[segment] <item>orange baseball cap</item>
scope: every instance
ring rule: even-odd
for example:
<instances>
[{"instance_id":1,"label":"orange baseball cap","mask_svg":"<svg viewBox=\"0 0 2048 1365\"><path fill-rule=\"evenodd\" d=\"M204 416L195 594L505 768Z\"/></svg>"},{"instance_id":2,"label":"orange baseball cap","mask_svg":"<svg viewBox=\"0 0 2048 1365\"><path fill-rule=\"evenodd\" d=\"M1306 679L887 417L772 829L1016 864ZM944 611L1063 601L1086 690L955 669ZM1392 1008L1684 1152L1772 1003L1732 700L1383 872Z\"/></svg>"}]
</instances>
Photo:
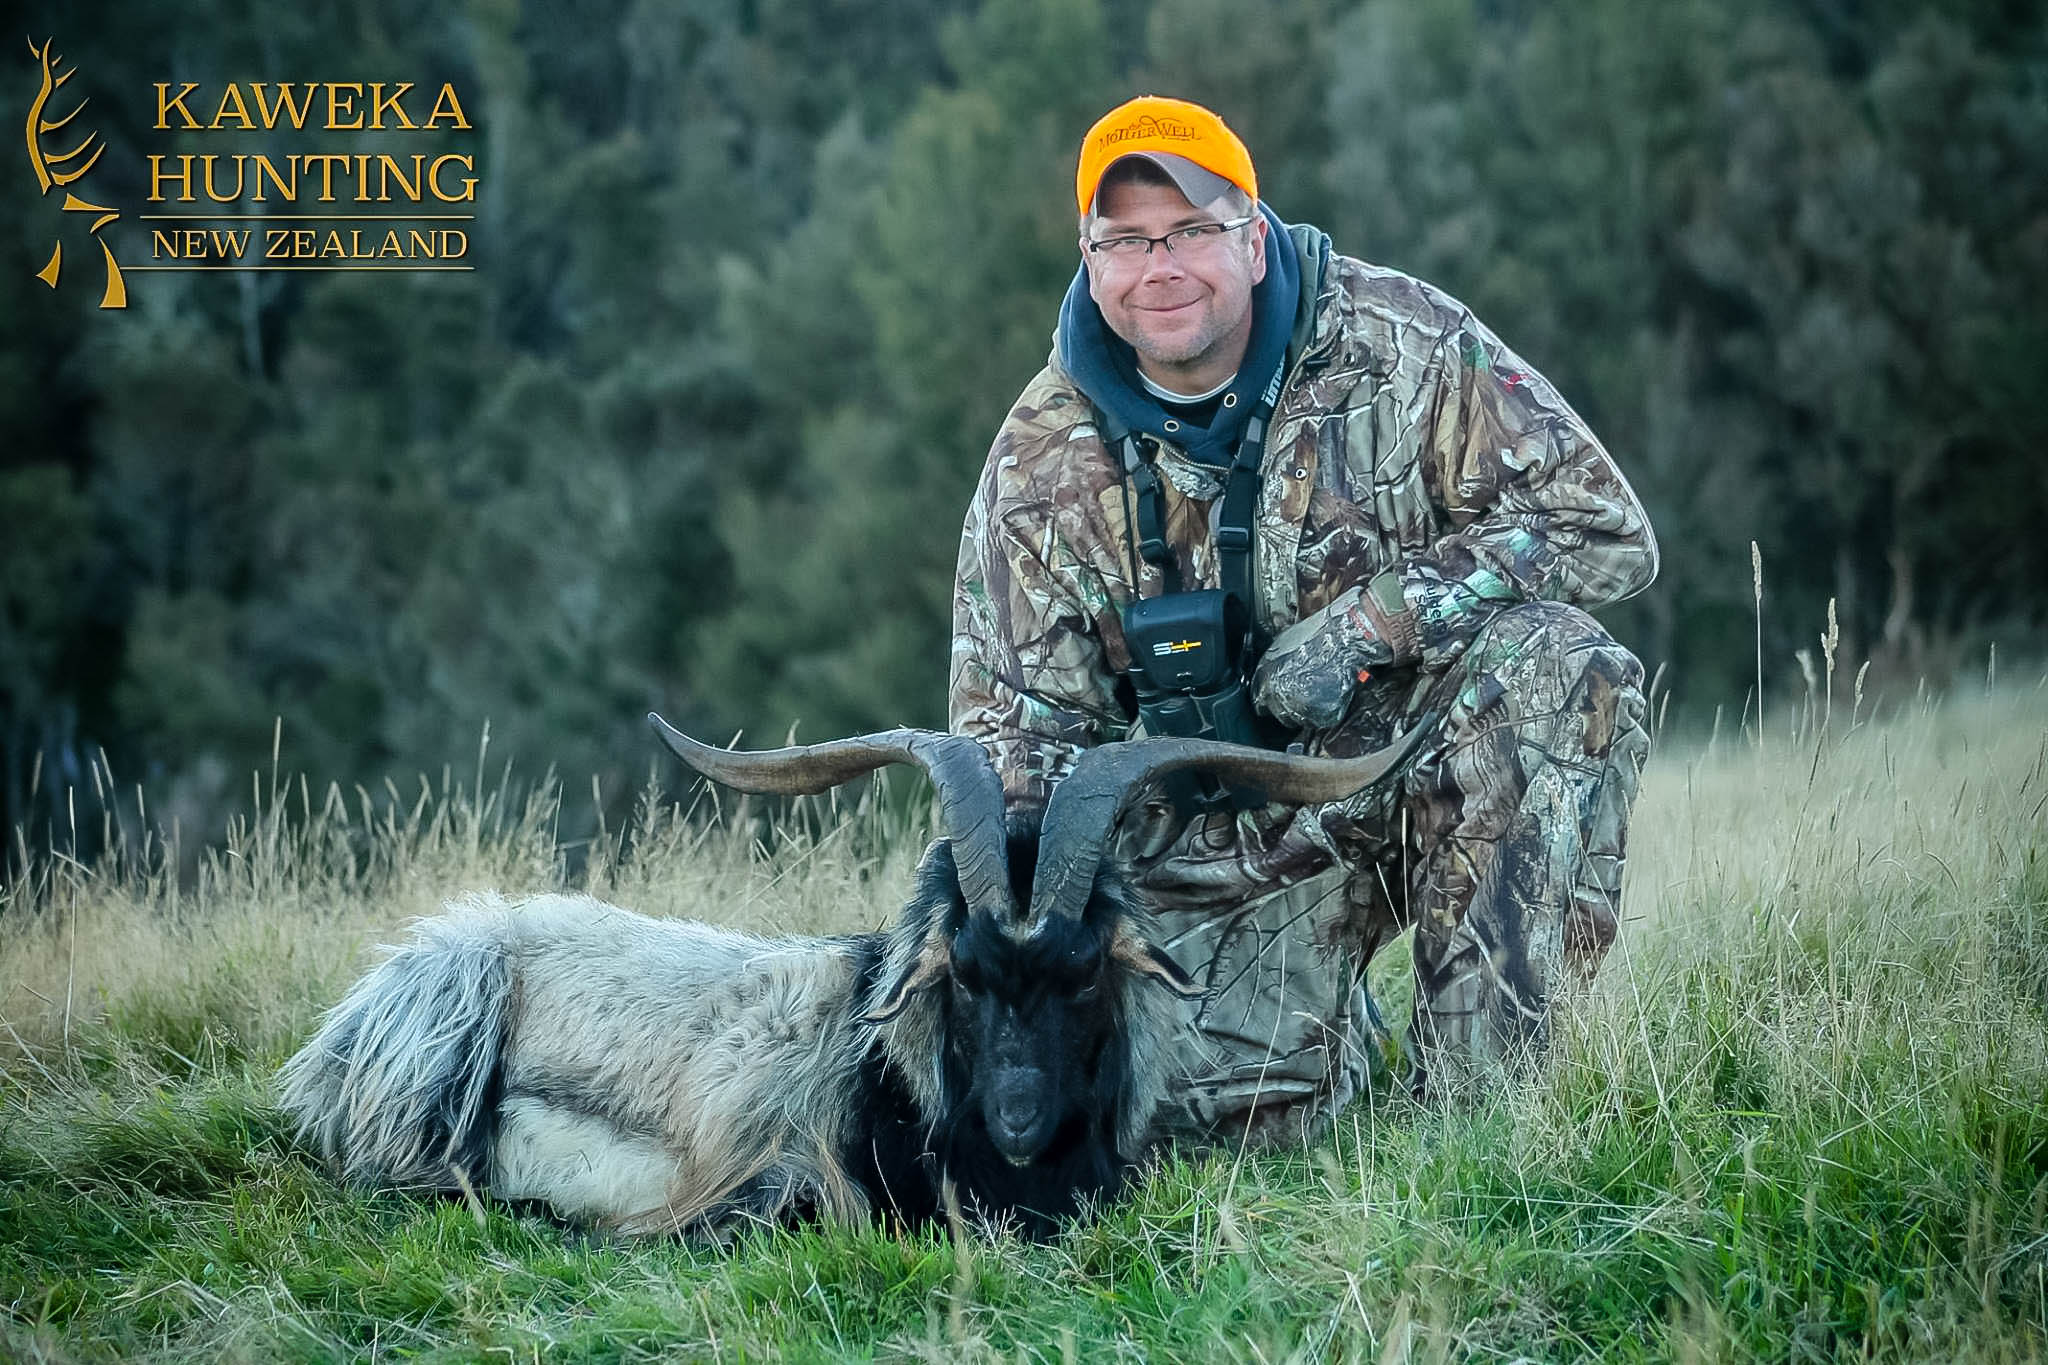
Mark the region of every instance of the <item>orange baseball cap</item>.
<instances>
[{"instance_id":1,"label":"orange baseball cap","mask_svg":"<svg viewBox=\"0 0 2048 1365\"><path fill-rule=\"evenodd\" d=\"M1209 204L1231 184L1256 201L1258 197L1256 175L1247 147L1216 113L1192 102L1148 94L1130 100L1104 115L1088 132L1081 146L1076 185L1078 208L1083 215L1089 213L1103 175L1113 163L1128 155L1145 156L1170 176L1193 205Z\"/></svg>"}]
</instances>

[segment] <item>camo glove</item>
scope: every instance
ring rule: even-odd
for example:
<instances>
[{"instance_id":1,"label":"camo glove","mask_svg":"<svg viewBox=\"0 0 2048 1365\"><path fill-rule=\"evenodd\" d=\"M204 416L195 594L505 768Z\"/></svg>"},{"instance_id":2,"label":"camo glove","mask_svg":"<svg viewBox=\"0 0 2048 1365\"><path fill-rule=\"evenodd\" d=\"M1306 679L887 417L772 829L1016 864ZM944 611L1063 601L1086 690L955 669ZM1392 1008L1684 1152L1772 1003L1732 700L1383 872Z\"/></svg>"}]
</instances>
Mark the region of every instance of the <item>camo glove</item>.
<instances>
[{"instance_id":1,"label":"camo glove","mask_svg":"<svg viewBox=\"0 0 2048 1365\"><path fill-rule=\"evenodd\" d=\"M1343 718L1358 685L1372 669L1414 662L1420 654L1414 613L1405 606L1398 575L1389 570L1364 588L1354 587L1281 633L1264 654L1253 677L1253 703L1282 724L1304 731L1333 729Z\"/></svg>"}]
</instances>

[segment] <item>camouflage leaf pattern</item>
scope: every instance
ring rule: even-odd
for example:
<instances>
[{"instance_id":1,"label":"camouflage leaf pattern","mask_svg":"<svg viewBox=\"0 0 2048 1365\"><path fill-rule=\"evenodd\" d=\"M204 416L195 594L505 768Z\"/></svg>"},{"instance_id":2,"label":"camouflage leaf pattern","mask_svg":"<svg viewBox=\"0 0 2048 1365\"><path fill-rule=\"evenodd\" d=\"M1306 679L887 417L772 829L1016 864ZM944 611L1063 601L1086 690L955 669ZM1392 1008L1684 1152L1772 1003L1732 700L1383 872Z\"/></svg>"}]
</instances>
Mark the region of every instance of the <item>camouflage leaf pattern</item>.
<instances>
[{"instance_id":1,"label":"camouflage leaf pattern","mask_svg":"<svg viewBox=\"0 0 2048 1365\"><path fill-rule=\"evenodd\" d=\"M1334 727L1342 718L1364 670L1393 662L1393 650L1365 613L1362 590L1355 587L1278 635L1261 658L1253 682L1253 700L1266 714L1299 731Z\"/></svg>"},{"instance_id":2,"label":"camouflage leaf pattern","mask_svg":"<svg viewBox=\"0 0 2048 1365\"><path fill-rule=\"evenodd\" d=\"M1364 963L1407 922L1416 924L1417 1005L1408 1040L1415 1084L1441 1094L1541 1046L1551 995L1596 965L1613 936L1628 813L1646 750L1639 664L1576 606L1619 599L1649 584L1658 561L1643 509L1604 449L1550 386L1450 297L1406 275L1333 254L1272 424L1254 530L1255 611L1275 635L1304 618L1342 619L1345 599L1386 569L1397 573L1420 651L1357 673L1363 637L1310 627L1293 638L1338 672L1304 710L1310 752L1363 753L1431 713L1438 725L1398 777L1350 800L1306 811L1277 806L1180 826L1159 800L1127 816L1118 848L1143 871L1139 890L1163 915L1173 956L1211 989L1191 1018L1178 1137L1204 1140L1292 1136L1311 1129L1356 1094L1390 1040L1374 1030L1363 990ZM1031 382L999 432L966 520L956 585L950 724L990 745L1011 800L1042 800L1081 748L1134 733L1118 675L1128 662L1119 615L1136 593L1158 594L1161 576L1130 553L1128 493L1085 400L1054 362ZM1169 536L1184 587L1216 587L1214 480L1172 446L1160 447ZM1324 239L1294 230L1305 253Z\"/></svg>"},{"instance_id":3,"label":"camouflage leaf pattern","mask_svg":"<svg viewBox=\"0 0 2048 1365\"><path fill-rule=\"evenodd\" d=\"M1592 605L1632 595L1655 577L1658 551L1641 507L1611 458L1564 400L1452 297L1402 273L1332 254L1316 269L1324 238L1312 229L1294 228L1308 278L1322 282L1270 428L1254 530L1255 611L1272 635L1393 568L1418 623L1423 667L1446 668L1486 620L1512 602L1546 598ZM1128 662L1119 614L1137 591L1154 596L1163 586L1154 567L1131 568L1128 489L1095 428L1092 407L1054 362L1028 384L997 435L965 521L956 582L949 725L990 744L1011 796L1042 800L1079 748L1125 736L1133 712L1117 696L1118 675ZM1184 588L1218 586L1212 520L1221 507L1213 475L1167 444L1159 448L1170 539Z\"/></svg>"},{"instance_id":4,"label":"camouflage leaf pattern","mask_svg":"<svg viewBox=\"0 0 2048 1365\"><path fill-rule=\"evenodd\" d=\"M1135 868L1137 892L1157 910L1163 945L1209 992L1189 1013L1176 1112L1165 1125L1180 1140L1291 1138L1312 1132L1367 1085L1389 1052L1405 1052L1406 1083L1425 1095L1457 1094L1543 1050L1552 998L1591 976L1615 937L1628 819L1649 749L1640 664L1583 611L1542 601L1498 612L1450 670L1435 674L1410 669L1364 688L1342 727L1321 737L1315 750L1346 756L1375 749L1427 716L1434 729L1399 773L1364 793L1320 807L1210 817L1183 828L1163 802L1149 802L1126 819L1117 850ZM1365 999L1365 964L1412 924L1416 1007L1403 1041L1376 1028Z\"/></svg>"}]
</instances>

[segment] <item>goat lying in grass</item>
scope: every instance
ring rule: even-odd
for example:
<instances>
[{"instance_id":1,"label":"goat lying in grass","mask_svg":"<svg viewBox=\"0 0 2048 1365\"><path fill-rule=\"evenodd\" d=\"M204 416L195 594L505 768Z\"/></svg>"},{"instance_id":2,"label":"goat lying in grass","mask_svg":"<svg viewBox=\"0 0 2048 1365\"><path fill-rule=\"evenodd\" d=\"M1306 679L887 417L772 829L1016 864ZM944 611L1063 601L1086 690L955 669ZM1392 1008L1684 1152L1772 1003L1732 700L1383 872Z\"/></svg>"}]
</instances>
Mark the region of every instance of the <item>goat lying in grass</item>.
<instances>
[{"instance_id":1,"label":"goat lying in grass","mask_svg":"<svg viewBox=\"0 0 2048 1365\"><path fill-rule=\"evenodd\" d=\"M922 764L939 790L946 833L925 852L910 899L892 930L844 936L767 939L692 921L651 919L584 896L545 895L518 904L487 894L452 903L354 986L282 1072L282 1101L312 1146L358 1184L452 1191L472 1186L627 1233L714 1232L738 1219L860 1218L881 1212L915 1224L939 1215L949 1182L968 1208L1042 1232L1086 1199L1114 1194L1142 1152L1164 1087L1179 994L1197 988L1147 937L1147 923L1102 852L1129 795L1151 780L1198 768L1294 802L1337 799L1382 776L1401 746L1353 760L1314 759L1184 739L1140 741L1088 750L1042 812L1006 824L1000 783L983 749L967 738L908 729L780 751L737 753L703 746L650 717L667 744L700 773L745 791L814 794L893 762Z\"/></svg>"}]
</instances>

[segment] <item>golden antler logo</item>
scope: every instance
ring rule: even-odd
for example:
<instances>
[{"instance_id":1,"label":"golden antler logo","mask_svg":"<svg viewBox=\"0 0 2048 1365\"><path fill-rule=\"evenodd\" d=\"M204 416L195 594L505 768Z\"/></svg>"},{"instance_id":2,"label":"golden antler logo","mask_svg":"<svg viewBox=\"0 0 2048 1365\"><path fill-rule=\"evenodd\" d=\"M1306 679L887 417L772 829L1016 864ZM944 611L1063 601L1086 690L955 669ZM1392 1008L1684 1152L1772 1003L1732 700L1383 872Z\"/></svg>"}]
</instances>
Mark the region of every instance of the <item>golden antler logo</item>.
<instances>
[{"instance_id":1,"label":"golden antler logo","mask_svg":"<svg viewBox=\"0 0 2048 1365\"><path fill-rule=\"evenodd\" d=\"M59 132L81 112L89 100L83 100L68 114L53 120L42 117L52 94L75 74L75 67L58 75L56 68L62 58L52 54L53 39L47 39L39 50L30 38L28 47L41 64L41 87L27 114L26 135L28 153L43 195L69 185L83 177L99 159L106 145L96 132L90 132L70 151L53 155L44 153L40 140L44 135ZM118 263L106 241L99 236L101 229L119 218L118 211L85 201L67 188L61 211L99 214L89 228L104 252L106 273L101 309L120 309L126 306L125 284ZM62 265L62 240L57 241L47 265L35 274L54 290L57 286ZM84 163L59 170L84 155Z\"/></svg>"}]
</instances>

